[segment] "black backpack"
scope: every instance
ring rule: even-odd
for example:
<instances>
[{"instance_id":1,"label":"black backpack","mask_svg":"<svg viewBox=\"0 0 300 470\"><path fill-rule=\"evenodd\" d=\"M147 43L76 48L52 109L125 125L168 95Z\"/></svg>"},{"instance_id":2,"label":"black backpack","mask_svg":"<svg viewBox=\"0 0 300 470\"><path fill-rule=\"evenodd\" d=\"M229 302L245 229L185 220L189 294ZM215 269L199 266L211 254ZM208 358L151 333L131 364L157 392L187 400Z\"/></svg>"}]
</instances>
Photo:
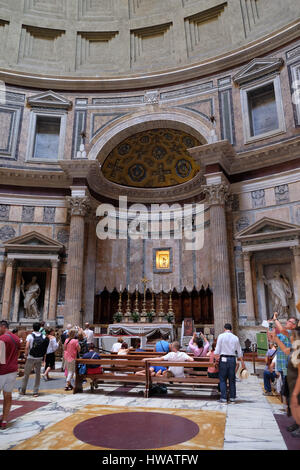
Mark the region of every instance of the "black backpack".
<instances>
[{"instance_id":1,"label":"black backpack","mask_svg":"<svg viewBox=\"0 0 300 470\"><path fill-rule=\"evenodd\" d=\"M44 337L42 334L38 335L36 335L33 333L30 334L33 336L33 342L32 347L29 352L30 355L37 358L42 357L45 355L49 344L49 338Z\"/></svg>"}]
</instances>

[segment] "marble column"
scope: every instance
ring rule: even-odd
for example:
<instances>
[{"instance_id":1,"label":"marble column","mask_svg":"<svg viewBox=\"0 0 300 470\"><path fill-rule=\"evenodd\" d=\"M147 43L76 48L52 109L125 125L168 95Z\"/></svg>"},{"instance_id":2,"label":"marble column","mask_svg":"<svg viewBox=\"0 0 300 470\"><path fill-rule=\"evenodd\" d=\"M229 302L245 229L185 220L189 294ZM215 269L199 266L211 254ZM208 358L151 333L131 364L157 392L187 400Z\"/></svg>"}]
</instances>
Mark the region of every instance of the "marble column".
<instances>
[{"instance_id":1,"label":"marble column","mask_svg":"<svg viewBox=\"0 0 300 470\"><path fill-rule=\"evenodd\" d=\"M214 320L215 338L224 331L224 323L232 323L232 305L228 247L226 220L225 204L229 197L229 185L224 182L219 184L213 184L202 187L203 191L206 195L207 201L210 206L210 243L211 255L213 299L214 311Z\"/></svg>"},{"instance_id":2,"label":"marble column","mask_svg":"<svg viewBox=\"0 0 300 470\"><path fill-rule=\"evenodd\" d=\"M51 260L52 269L51 271L51 275L50 296L50 300L48 320L51 322L55 322L56 318L57 297L58 279L58 260Z\"/></svg>"},{"instance_id":3,"label":"marble column","mask_svg":"<svg viewBox=\"0 0 300 470\"><path fill-rule=\"evenodd\" d=\"M13 276L14 260L12 259L7 259L6 262L6 269L5 274L4 289L2 305L2 320L9 320L10 309L12 290L12 280Z\"/></svg>"},{"instance_id":4,"label":"marble column","mask_svg":"<svg viewBox=\"0 0 300 470\"><path fill-rule=\"evenodd\" d=\"M71 215L70 230L66 285L66 302L64 320L65 324L79 325L81 318L82 299L83 281L84 247L84 239L85 217L89 208L89 197L76 197L68 197L68 202Z\"/></svg>"},{"instance_id":5,"label":"marble column","mask_svg":"<svg viewBox=\"0 0 300 470\"><path fill-rule=\"evenodd\" d=\"M245 287L246 294L247 312L247 320L250 321L255 322L254 300L253 287L253 283L251 271L251 253L247 252L245 252L244 254L243 252L244 265Z\"/></svg>"},{"instance_id":6,"label":"marble column","mask_svg":"<svg viewBox=\"0 0 300 470\"><path fill-rule=\"evenodd\" d=\"M294 264L296 281L295 282L296 286L295 299L295 303L296 305L300 304L300 246L296 246L292 247L292 249L293 254L294 258Z\"/></svg>"}]
</instances>

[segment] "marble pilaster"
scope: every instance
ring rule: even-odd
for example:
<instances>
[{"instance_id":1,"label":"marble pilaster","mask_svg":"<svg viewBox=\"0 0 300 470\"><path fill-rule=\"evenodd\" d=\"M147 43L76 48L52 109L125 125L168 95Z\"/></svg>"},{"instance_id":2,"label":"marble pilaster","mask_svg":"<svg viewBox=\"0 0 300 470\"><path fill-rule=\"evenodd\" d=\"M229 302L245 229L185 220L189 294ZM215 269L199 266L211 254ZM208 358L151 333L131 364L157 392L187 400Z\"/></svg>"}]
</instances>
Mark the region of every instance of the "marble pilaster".
<instances>
[{"instance_id":1,"label":"marble pilaster","mask_svg":"<svg viewBox=\"0 0 300 470\"><path fill-rule=\"evenodd\" d=\"M6 262L6 269L5 274L4 289L2 307L2 320L9 320L10 306L11 302L12 288L13 268L15 263L13 259L7 259Z\"/></svg>"},{"instance_id":2,"label":"marble pilaster","mask_svg":"<svg viewBox=\"0 0 300 470\"><path fill-rule=\"evenodd\" d=\"M58 261L52 259L51 264L52 268L51 273L50 297L49 304L49 313L48 317L49 321L55 321L56 317L57 296L58 278Z\"/></svg>"},{"instance_id":3,"label":"marble pilaster","mask_svg":"<svg viewBox=\"0 0 300 470\"><path fill-rule=\"evenodd\" d=\"M298 304L300 300L300 246L295 246L291 248L293 249L292 250L294 258L294 263L296 282L295 281L296 286L296 290L295 294L299 296L295 299L295 304Z\"/></svg>"},{"instance_id":4,"label":"marble pilaster","mask_svg":"<svg viewBox=\"0 0 300 470\"><path fill-rule=\"evenodd\" d=\"M244 264L245 286L246 291L247 313L247 320L250 321L255 321L254 300L253 287L253 283L251 269L251 254L250 252L246 252L244 253L243 254Z\"/></svg>"},{"instance_id":5,"label":"marble pilaster","mask_svg":"<svg viewBox=\"0 0 300 470\"><path fill-rule=\"evenodd\" d=\"M93 323L94 317L94 308L95 290L96 268L96 245L97 241L96 232L96 216L92 213L88 221L88 232L87 253L85 271L85 299L84 306L85 304L84 321L86 322Z\"/></svg>"}]
</instances>

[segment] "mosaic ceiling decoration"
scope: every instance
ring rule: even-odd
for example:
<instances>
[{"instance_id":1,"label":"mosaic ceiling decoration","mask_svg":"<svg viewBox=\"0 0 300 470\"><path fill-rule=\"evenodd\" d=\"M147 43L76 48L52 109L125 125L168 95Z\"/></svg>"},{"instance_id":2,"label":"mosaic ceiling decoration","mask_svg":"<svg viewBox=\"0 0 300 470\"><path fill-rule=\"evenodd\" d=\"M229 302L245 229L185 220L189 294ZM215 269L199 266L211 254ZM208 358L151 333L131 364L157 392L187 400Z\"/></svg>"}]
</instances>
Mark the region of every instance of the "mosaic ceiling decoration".
<instances>
[{"instance_id":1,"label":"mosaic ceiling decoration","mask_svg":"<svg viewBox=\"0 0 300 470\"><path fill-rule=\"evenodd\" d=\"M166 187L180 184L190 180L199 172L200 168L189 154L186 149L202 145L197 139L190 135L180 131L171 129L153 129L136 134L128 138L122 142L109 154L102 167L103 174L108 180L125 186L149 188Z\"/></svg>"}]
</instances>

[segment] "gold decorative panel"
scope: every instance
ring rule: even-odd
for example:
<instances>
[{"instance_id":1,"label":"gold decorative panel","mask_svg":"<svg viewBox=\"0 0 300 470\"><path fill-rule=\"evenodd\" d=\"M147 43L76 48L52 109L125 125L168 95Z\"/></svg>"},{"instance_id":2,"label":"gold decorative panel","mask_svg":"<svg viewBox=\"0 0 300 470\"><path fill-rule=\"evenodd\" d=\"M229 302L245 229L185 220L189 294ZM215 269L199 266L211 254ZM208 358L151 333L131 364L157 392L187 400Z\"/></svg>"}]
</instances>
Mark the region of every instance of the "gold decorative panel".
<instances>
[{"instance_id":1,"label":"gold decorative panel","mask_svg":"<svg viewBox=\"0 0 300 470\"><path fill-rule=\"evenodd\" d=\"M105 177L111 181L125 186L151 188L172 186L180 184L190 180L197 174L200 168L188 153L186 149L202 145L199 141L191 135L177 130L169 129L153 129L136 134L128 138L119 144L109 155L105 161L102 168Z\"/></svg>"}]
</instances>

